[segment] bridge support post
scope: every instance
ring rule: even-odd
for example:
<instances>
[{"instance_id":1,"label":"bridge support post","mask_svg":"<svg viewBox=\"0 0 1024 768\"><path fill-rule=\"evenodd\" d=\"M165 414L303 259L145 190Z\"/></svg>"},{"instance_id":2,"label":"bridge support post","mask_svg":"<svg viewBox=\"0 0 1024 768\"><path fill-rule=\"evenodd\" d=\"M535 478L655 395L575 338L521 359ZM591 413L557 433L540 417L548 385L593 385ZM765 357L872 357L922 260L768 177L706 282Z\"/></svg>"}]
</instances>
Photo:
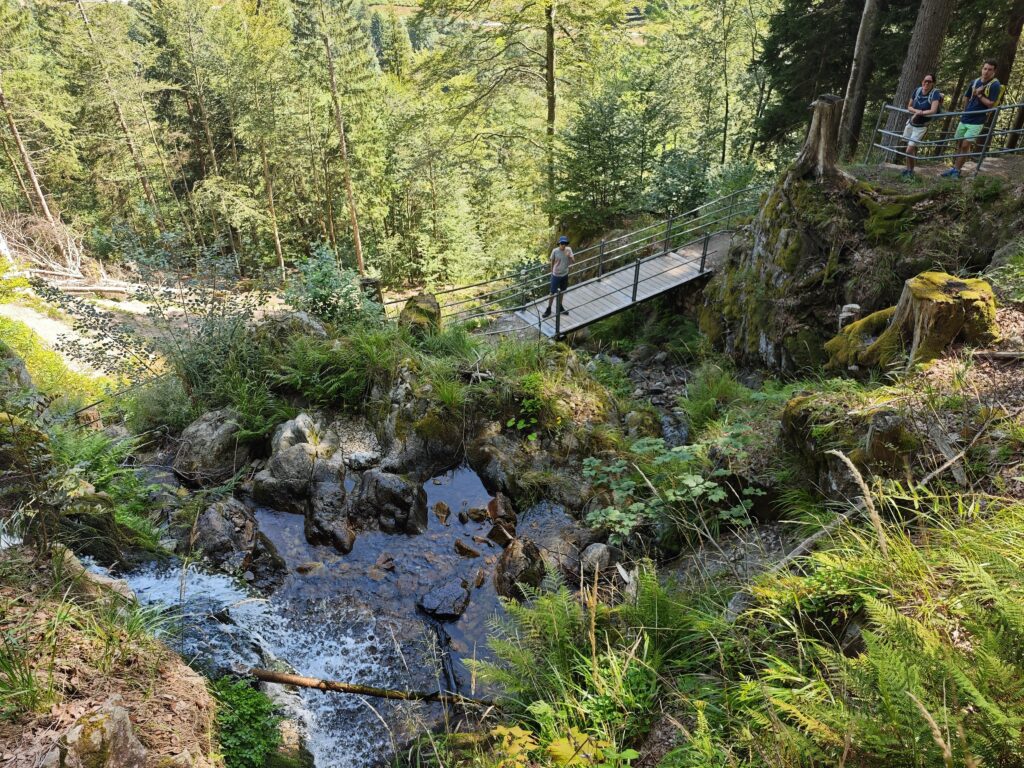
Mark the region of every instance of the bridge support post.
<instances>
[{"instance_id":1,"label":"bridge support post","mask_svg":"<svg viewBox=\"0 0 1024 768\"><path fill-rule=\"evenodd\" d=\"M666 224L665 242L664 243L663 255L667 255L671 246L671 237L674 219L674 217L670 217Z\"/></svg>"},{"instance_id":2,"label":"bridge support post","mask_svg":"<svg viewBox=\"0 0 1024 768\"><path fill-rule=\"evenodd\" d=\"M709 231L705 236L703 244L701 260L700 265L700 273L703 274L705 270L706 260L709 243L710 235Z\"/></svg>"},{"instance_id":3,"label":"bridge support post","mask_svg":"<svg viewBox=\"0 0 1024 768\"><path fill-rule=\"evenodd\" d=\"M604 271L604 260L606 245L606 240L601 240L599 247L599 252L598 256L599 262L599 273L598 277L600 278L603 277Z\"/></svg>"},{"instance_id":4,"label":"bridge support post","mask_svg":"<svg viewBox=\"0 0 1024 768\"><path fill-rule=\"evenodd\" d=\"M560 335L561 315L562 317L563 307L562 292L558 291L556 295L555 333L554 338L555 340L559 339Z\"/></svg>"},{"instance_id":5,"label":"bridge support post","mask_svg":"<svg viewBox=\"0 0 1024 768\"><path fill-rule=\"evenodd\" d=\"M634 278L632 290L632 297L631 301L635 303L637 298L638 286L640 272L641 260L639 257L635 262Z\"/></svg>"}]
</instances>

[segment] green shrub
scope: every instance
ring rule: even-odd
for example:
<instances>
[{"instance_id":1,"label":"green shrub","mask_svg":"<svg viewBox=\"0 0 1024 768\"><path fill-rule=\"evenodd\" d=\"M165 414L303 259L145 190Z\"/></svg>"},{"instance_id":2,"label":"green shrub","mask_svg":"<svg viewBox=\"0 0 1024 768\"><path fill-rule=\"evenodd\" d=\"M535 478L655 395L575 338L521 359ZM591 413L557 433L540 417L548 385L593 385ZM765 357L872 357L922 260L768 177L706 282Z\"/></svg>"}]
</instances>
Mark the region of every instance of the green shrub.
<instances>
[{"instance_id":1,"label":"green shrub","mask_svg":"<svg viewBox=\"0 0 1024 768\"><path fill-rule=\"evenodd\" d=\"M359 276L356 272L340 267L337 256L327 244L319 244L306 261L299 263L299 275L289 283L286 292L286 299L293 308L305 311L326 322L341 326L381 319L381 306L370 300L361 289Z\"/></svg>"},{"instance_id":2,"label":"green shrub","mask_svg":"<svg viewBox=\"0 0 1024 768\"><path fill-rule=\"evenodd\" d=\"M218 702L217 721L221 748L227 768L261 768L280 743L280 734L277 727L281 718L275 714L274 706L270 699L246 681L230 677L222 677L211 685Z\"/></svg>"},{"instance_id":3,"label":"green shrub","mask_svg":"<svg viewBox=\"0 0 1024 768\"><path fill-rule=\"evenodd\" d=\"M190 399L180 379L174 373L168 373L154 380L129 394L126 399L126 421L133 433L139 435L155 431L167 432L172 435L178 434L200 414Z\"/></svg>"}]
</instances>

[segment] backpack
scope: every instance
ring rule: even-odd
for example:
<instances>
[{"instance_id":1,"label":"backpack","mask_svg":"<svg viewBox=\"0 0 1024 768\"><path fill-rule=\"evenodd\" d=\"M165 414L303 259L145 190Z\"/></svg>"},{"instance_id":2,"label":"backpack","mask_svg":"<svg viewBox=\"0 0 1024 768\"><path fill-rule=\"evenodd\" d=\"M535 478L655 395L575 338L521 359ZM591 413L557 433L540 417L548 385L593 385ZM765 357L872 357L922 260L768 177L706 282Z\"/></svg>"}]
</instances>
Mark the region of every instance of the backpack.
<instances>
[{"instance_id":1,"label":"backpack","mask_svg":"<svg viewBox=\"0 0 1024 768\"><path fill-rule=\"evenodd\" d=\"M989 109L993 109L999 107L1002 103L1006 94L1006 88L997 78L993 78L987 85L982 94L986 99L990 99L991 90L993 85L999 85L999 93L993 104ZM982 84L981 78L977 78L972 85L972 89L977 87Z\"/></svg>"},{"instance_id":2,"label":"backpack","mask_svg":"<svg viewBox=\"0 0 1024 768\"><path fill-rule=\"evenodd\" d=\"M933 91L929 92L928 96L930 105L931 101L931 93L937 93L939 97L938 99L940 106L939 111L933 115L927 116L913 115L909 122L916 127L925 126L941 112L942 104L944 97L941 91L938 90L933 87ZM916 102L919 96L924 96L922 87L918 86L914 92L912 97L912 101Z\"/></svg>"}]
</instances>

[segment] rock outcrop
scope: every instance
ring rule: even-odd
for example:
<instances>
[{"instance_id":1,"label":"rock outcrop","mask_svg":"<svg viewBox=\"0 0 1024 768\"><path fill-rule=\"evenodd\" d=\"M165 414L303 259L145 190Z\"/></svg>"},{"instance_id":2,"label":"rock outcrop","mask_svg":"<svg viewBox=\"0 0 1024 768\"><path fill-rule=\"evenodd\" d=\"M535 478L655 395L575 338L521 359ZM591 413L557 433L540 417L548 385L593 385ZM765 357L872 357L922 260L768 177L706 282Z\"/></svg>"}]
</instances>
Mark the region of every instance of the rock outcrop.
<instances>
[{"instance_id":1,"label":"rock outcrop","mask_svg":"<svg viewBox=\"0 0 1024 768\"><path fill-rule=\"evenodd\" d=\"M134 732L128 711L121 706L109 705L100 711L81 717L62 739L57 747L45 756L42 763L43 768L146 768L150 765L147 751Z\"/></svg>"},{"instance_id":2,"label":"rock outcrop","mask_svg":"<svg viewBox=\"0 0 1024 768\"><path fill-rule=\"evenodd\" d=\"M260 587L272 587L279 583L285 569L284 563L269 540L259 530L252 512L238 499L230 497L224 500L213 503L201 514L196 523L193 544L214 566L226 572L238 575L250 574L245 578Z\"/></svg>"},{"instance_id":3,"label":"rock outcrop","mask_svg":"<svg viewBox=\"0 0 1024 768\"><path fill-rule=\"evenodd\" d=\"M841 176L828 180L808 179L792 168L768 191L753 222L734 236L728 255L705 290L705 303L700 316L701 330L740 362L790 372L827 363L824 344L835 335L841 306L856 303L868 314L895 305L906 280L935 268L953 274L984 268L1017 227L1024 227L1024 219L1016 201L1024 191L1020 183L982 177L961 186L933 185L910 194L873 179L856 181Z\"/></svg>"},{"instance_id":4,"label":"rock outcrop","mask_svg":"<svg viewBox=\"0 0 1024 768\"><path fill-rule=\"evenodd\" d=\"M173 462L173 470L187 482L200 485L216 485L230 478L250 460L250 450L248 444L239 437L240 429L236 414L227 408L206 413L187 427L182 433L178 450Z\"/></svg>"}]
</instances>

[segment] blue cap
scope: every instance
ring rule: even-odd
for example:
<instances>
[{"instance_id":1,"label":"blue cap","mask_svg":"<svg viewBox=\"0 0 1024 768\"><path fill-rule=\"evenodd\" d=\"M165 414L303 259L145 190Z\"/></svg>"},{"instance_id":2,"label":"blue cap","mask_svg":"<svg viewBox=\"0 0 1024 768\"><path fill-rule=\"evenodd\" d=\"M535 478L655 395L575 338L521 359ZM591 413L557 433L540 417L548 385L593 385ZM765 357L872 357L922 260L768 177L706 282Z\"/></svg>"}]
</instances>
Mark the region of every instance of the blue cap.
<instances>
[{"instance_id":1,"label":"blue cap","mask_svg":"<svg viewBox=\"0 0 1024 768\"><path fill-rule=\"evenodd\" d=\"M569 243L569 239L568 237L563 235L559 239L559 243L562 244L567 244Z\"/></svg>"}]
</instances>

